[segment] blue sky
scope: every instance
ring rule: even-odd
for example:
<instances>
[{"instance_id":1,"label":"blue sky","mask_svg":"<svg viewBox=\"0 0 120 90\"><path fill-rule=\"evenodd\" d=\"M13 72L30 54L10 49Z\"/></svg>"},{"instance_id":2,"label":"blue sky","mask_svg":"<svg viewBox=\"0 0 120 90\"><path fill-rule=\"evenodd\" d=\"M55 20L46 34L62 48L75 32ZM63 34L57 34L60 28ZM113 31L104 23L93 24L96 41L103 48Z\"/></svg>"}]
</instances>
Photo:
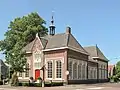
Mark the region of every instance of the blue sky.
<instances>
[{"instance_id":1,"label":"blue sky","mask_svg":"<svg viewBox=\"0 0 120 90\"><path fill-rule=\"evenodd\" d=\"M120 59L120 0L1 0L0 3L0 32L1 30L0 36L0 40L4 39L4 33L6 32L9 25L10 21L17 17L22 17L20 16L26 15L32 12L38 12L41 17L47 22L46 26L48 27L51 19L51 13L54 9L55 12L54 14L56 29L56 33L60 33L65 32L65 28L69 25L72 29L72 33L77 39L82 46L98 45L98 46L102 51L109 60L110 58L110 63L114 63L113 64ZM3 60L3 55L0 55L0 59L1 57Z\"/></svg>"}]
</instances>

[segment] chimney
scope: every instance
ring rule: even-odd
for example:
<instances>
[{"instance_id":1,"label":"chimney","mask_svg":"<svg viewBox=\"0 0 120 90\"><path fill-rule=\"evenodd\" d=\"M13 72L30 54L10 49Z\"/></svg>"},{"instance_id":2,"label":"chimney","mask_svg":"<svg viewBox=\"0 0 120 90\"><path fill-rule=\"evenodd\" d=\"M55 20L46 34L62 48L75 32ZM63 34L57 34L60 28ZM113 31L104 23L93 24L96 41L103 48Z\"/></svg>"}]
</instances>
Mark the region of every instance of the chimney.
<instances>
[{"instance_id":1,"label":"chimney","mask_svg":"<svg viewBox=\"0 0 120 90\"><path fill-rule=\"evenodd\" d=\"M71 34L71 28L70 27L66 27L66 34Z\"/></svg>"}]
</instances>

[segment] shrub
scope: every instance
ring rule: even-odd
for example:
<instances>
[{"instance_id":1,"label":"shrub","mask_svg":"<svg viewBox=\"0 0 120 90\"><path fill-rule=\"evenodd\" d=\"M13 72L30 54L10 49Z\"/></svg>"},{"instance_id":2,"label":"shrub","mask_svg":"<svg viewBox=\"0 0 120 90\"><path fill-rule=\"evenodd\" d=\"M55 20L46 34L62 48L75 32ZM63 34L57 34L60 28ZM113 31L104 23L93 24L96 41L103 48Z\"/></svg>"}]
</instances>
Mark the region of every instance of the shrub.
<instances>
[{"instance_id":1,"label":"shrub","mask_svg":"<svg viewBox=\"0 0 120 90\"><path fill-rule=\"evenodd\" d=\"M22 86L22 85L21 81L18 85L18 86Z\"/></svg>"},{"instance_id":2,"label":"shrub","mask_svg":"<svg viewBox=\"0 0 120 90\"><path fill-rule=\"evenodd\" d=\"M116 75L109 77L109 81L112 82L118 82L119 80L118 76Z\"/></svg>"},{"instance_id":3,"label":"shrub","mask_svg":"<svg viewBox=\"0 0 120 90\"><path fill-rule=\"evenodd\" d=\"M0 85L3 85L3 81L0 81Z\"/></svg>"},{"instance_id":4,"label":"shrub","mask_svg":"<svg viewBox=\"0 0 120 90\"><path fill-rule=\"evenodd\" d=\"M25 82L21 84L23 85L21 86L29 86L29 83Z\"/></svg>"},{"instance_id":5,"label":"shrub","mask_svg":"<svg viewBox=\"0 0 120 90\"><path fill-rule=\"evenodd\" d=\"M34 83L34 86L37 87L41 87L43 85L40 83Z\"/></svg>"},{"instance_id":6,"label":"shrub","mask_svg":"<svg viewBox=\"0 0 120 90\"><path fill-rule=\"evenodd\" d=\"M53 82L51 83L52 85L50 86L63 86L63 82Z\"/></svg>"}]
</instances>

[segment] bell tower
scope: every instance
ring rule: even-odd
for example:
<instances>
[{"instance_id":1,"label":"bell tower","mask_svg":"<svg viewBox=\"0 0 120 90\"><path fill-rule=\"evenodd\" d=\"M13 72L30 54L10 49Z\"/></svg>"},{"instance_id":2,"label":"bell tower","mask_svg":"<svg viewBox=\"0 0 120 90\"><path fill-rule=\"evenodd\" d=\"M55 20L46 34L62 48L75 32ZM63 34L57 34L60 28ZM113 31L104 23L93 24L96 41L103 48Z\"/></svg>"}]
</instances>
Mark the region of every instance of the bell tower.
<instances>
[{"instance_id":1,"label":"bell tower","mask_svg":"<svg viewBox=\"0 0 120 90\"><path fill-rule=\"evenodd\" d=\"M52 18L51 23L49 27L50 31L50 35L53 35L51 36L55 35L55 27L54 23L53 12L52 13Z\"/></svg>"}]
</instances>

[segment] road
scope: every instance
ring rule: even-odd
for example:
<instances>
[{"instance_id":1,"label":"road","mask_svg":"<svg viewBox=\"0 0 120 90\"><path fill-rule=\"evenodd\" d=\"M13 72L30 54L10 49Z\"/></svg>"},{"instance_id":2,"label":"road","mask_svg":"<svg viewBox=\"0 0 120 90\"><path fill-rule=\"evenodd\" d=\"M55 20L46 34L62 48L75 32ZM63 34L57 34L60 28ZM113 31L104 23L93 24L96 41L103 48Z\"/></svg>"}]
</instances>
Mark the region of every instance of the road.
<instances>
[{"instance_id":1,"label":"road","mask_svg":"<svg viewBox=\"0 0 120 90\"><path fill-rule=\"evenodd\" d=\"M97 84L86 84L74 85L70 85L55 87L16 87L4 86L0 86L0 90L120 90L120 83L115 84L117 83L105 83L99 84L101 83Z\"/></svg>"}]
</instances>

